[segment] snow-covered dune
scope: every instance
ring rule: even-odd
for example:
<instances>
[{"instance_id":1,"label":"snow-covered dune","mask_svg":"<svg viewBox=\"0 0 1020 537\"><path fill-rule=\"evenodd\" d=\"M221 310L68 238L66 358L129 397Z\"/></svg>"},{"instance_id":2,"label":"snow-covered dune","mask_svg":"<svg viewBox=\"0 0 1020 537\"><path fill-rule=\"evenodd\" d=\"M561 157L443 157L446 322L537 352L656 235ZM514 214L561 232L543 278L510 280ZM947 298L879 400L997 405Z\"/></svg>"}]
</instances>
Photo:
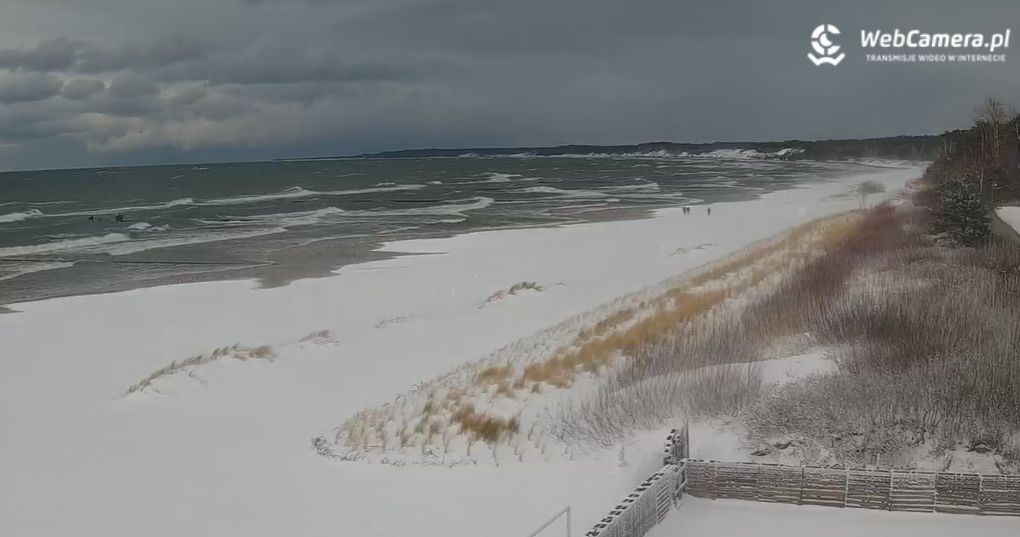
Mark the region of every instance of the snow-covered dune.
<instances>
[{"instance_id":1,"label":"snow-covered dune","mask_svg":"<svg viewBox=\"0 0 1020 537\"><path fill-rule=\"evenodd\" d=\"M563 463L514 463L498 466L418 467L332 461L315 454L310 439L362 409L384 403L418 383L616 297L698 266L798 223L860 206L853 189L864 177L858 176L772 193L756 201L713 204L710 216L704 208L659 210L654 218L525 230L496 231L385 245L387 251L422 254L344 267L335 277L300 281L283 288L257 289L248 281L189 284L13 305L20 313L0 317L0 536L246 536L315 535L522 536L564 505L573 505L575 529L586 527L660 463L660 435L638 440L625 454L603 454ZM919 168L875 169L866 178L882 182L891 193L919 174ZM163 367L170 373L126 397L124 392ZM185 374L170 366L197 355L207 356ZM535 282L541 286L488 299L520 282ZM237 343L242 347L213 356L213 350Z\"/></svg>"},{"instance_id":2,"label":"snow-covered dune","mask_svg":"<svg viewBox=\"0 0 1020 537\"><path fill-rule=\"evenodd\" d=\"M1015 230L1020 235L1020 206L1004 206L996 209L996 213L998 217Z\"/></svg>"}]
</instances>

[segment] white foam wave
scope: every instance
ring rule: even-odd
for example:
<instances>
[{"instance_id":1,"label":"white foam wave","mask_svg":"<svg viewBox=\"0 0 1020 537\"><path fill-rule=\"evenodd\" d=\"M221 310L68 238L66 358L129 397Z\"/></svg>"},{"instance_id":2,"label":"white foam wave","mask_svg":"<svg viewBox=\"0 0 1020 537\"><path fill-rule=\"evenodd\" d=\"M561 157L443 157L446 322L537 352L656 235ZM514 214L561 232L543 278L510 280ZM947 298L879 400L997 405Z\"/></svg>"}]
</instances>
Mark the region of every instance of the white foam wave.
<instances>
[{"instance_id":1,"label":"white foam wave","mask_svg":"<svg viewBox=\"0 0 1020 537\"><path fill-rule=\"evenodd\" d=\"M464 212L484 209L494 203L494 198L479 196L478 197L456 200L438 205L392 210L362 211L352 211L350 215L375 217L384 216L420 216L424 215L453 216L464 216Z\"/></svg>"},{"instance_id":2,"label":"white foam wave","mask_svg":"<svg viewBox=\"0 0 1020 537\"><path fill-rule=\"evenodd\" d=\"M565 198L603 198L610 196L605 193L593 190L577 189L569 190L546 186L537 186L518 189L516 192L527 193L538 193L556 195Z\"/></svg>"},{"instance_id":3,"label":"white foam wave","mask_svg":"<svg viewBox=\"0 0 1020 537\"><path fill-rule=\"evenodd\" d=\"M129 206L105 209L93 209L82 211L77 211L62 213L45 214L44 216L53 217L88 216L103 214L112 214L164 209L174 207L194 204L193 198L181 198L167 202L158 204L135 206Z\"/></svg>"},{"instance_id":4,"label":"white foam wave","mask_svg":"<svg viewBox=\"0 0 1020 537\"><path fill-rule=\"evenodd\" d=\"M653 181L646 181L638 184L601 187L605 190L615 192L659 192L661 189L659 184Z\"/></svg>"},{"instance_id":5,"label":"white foam wave","mask_svg":"<svg viewBox=\"0 0 1020 537\"><path fill-rule=\"evenodd\" d=\"M97 247L131 240L128 235L120 233L110 233L105 235L62 240L33 245L0 248L0 257L12 257L41 254L65 253L90 251Z\"/></svg>"},{"instance_id":6,"label":"white foam wave","mask_svg":"<svg viewBox=\"0 0 1020 537\"><path fill-rule=\"evenodd\" d=\"M516 178L524 177L519 174L509 174L497 172L489 172L487 175L488 179L479 182L486 183L500 183L509 182Z\"/></svg>"},{"instance_id":7,"label":"white foam wave","mask_svg":"<svg viewBox=\"0 0 1020 537\"><path fill-rule=\"evenodd\" d=\"M33 262L14 266L15 267L2 266L3 272L0 272L0 281L9 280L31 273L70 267L76 263L70 262Z\"/></svg>"},{"instance_id":8,"label":"white foam wave","mask_svg":"<svg viewBox=\"0 0 1020 537\"><path fill-rule=\"evenodd\" d=\"M0 223L15 222L24 220L30 218L45 216L42 212L37 209L29 209L25 211L5 214L0 216Z\"/></svg>"},{"instance_id":9,"label":"white foam wave","mask_svg":"<svg viewBox=\"0 0 1020 537\"><path fill-rule=\"evenodd\" d=\"M281 199L301 198L315 196L339 196L374 193L415 190L422 189L425 185L417 184L397 185L393 183L380 183L375 186L366 188L332 191L321 191L309 190L296 185L274 194L247 195L234 197L201 201L197 205L208 206L241 205Z\"/></svg>"},{"instance_id":10,"label":"white foam wave","mask_svg":"<svg viewBox=\"0 0 1020 537\"><path fill-rule=\"evenodd\" d=\"M307 211L280 213L274 213L237 218L232 219L230 223L253 224L267 224L279 227L286 228L317 224L331 217L344 214L344 210L332 206L321 209ZM208 222L221 224L224 222Z\"/></svg>"},{"instance_id":11,"label":"white foam wave","mask_svg":"<svg viewBox=\"0 0 1020 537\"><path fill-rule=\"evenodd\" d=\"M235 205L255 203L279 199L297 198L317 195L318 193L313 191L307 190L299 186L292 186L280 192L271 194L247 195L202 201L198 205L209 206Z\"/></svg>"},{"instance_id":12,"label":"white foam wave","mask_svg":"<svg viewBox=\"0 0 1020 537\"><path fill-rule=\"evenodd\" d=\"M185 233L169 236L160 236L159 238L112 243L101 248L94 248L88 253L104 253L115 256L131 254L156 249L234 240L270 235L285 232L285 228L279 227L264 228L241 231L206 232L199 234L189 234Z\"/></svg>"},{"instance_id":13,"label":"white foam wave","mask_svg":"<svg viewBox=\"0 0 1020 537\"><path fill-rule=\"evenodd\" d=\"M141 232L156 232L165 231L170 229L169 225L153 226L147 222L138 222L128 226L129 230Z\"/></svg>"},{"instance_id":14,"label":"white foam wave","mask_svg":"<svg viewBox=\"0 0 1020 537\"><path fill-rule=\"evenodd\" d=\"M404 191L417 190L422 189L426 185L418 184L408 184L406 185L378 186L369 188L334 191L318 192L318 194L330 196L339 196L357 194L387 192ZM437 181L432 184L439 184Z\"/></svg>"}]
</instances>

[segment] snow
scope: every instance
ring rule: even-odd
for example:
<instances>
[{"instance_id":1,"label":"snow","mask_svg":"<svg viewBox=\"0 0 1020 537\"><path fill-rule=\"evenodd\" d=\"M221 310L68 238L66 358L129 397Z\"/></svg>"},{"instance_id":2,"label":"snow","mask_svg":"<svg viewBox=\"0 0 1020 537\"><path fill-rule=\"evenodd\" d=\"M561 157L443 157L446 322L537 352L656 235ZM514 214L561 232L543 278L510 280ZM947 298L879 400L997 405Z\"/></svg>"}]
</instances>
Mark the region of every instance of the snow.
<instances>
[{"instance_id":1,"label":"snow","mask_svg":"<svg viewBox=\"0 0 1020 537\"><path fill-rule=\"evenodd\" d=\"M366 407L377 405L421 382L605 302L703 264L793 225L858 206L851 190L864 179L881 181L891 193L920 174L919 168L875 169L874 173L772 193L756 201L712 204L712 214L665 209L649 219L524 230L495 231L385 245L385 251L427 253L345 267L334 277L299 281L283 288L259 289L250 281L187 284L13 305L20 313L0 316L0 536L279 536L330 532L342 535L522 536L567 504L573 507L575 531L583 531L661 463L662 434L652 431L625 448L624 457L590 457L562 463L519 463L448 468L331 461L314 453L310 440ZM218 360L158 386L160 391L123 395L127 388L163 366L234 343L274 346L275 360ZM521 281L538 282L544 291L525 293L478 308L486 298ZM819 366L792 363L775 376ZM305 338L325 328L331 337Z\"/></svg>"},{"instance_id":2,"label":"snow","mask_svg":"<svg viewBox=\"0 0 1020 537\"><path fill-rule=\"evenodd\" d=\"M1004 206L996 209L996 213L1001 219L1018 233L1020 233L1020 206Z\"/></svg>"},{"instance_id":3,"label":"snow","mask_svg":"<svg viewBox=\"0 0 1020 537\"><path fill-rule=\"evenodd\" d=\"M648 533L648 537L697 536L814 537L890 537L913 536L938 537L977 537L1015 535L1020 531L1020 520L1009 517L983 517L930 513L910 513L863 509L770 504L736 500L710 500L688 497L681 506Z\"/></svg>"}]
</instances>

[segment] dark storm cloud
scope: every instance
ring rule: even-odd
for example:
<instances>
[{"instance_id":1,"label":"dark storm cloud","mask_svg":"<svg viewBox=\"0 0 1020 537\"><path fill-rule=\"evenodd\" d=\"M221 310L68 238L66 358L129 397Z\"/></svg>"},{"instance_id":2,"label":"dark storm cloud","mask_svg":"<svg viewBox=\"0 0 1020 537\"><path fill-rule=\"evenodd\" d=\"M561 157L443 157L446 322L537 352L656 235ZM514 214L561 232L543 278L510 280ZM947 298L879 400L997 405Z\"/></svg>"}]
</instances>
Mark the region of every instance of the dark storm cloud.
<instances>
[{"instance_id":1,"label":"dark storm cloud","mask_svg":"<svg viewBox=\"0 0 1020 537\"><path fill-rule=\"evenodd\" d=\"M106 89L104 81L93 79L73 79L66 82L61 89L60 95L66 99L75 100L79 100L87 98Z\"/></svg>"},{"instance_id":2,"label":"dark storm cloud","mask_svg":"<svg viewBox=\"0 0 1020 537\"><path fill-rule=\"evenodd\" d=\"M62 37L47 39L39 42L33 49L12 49L0 51L0 68L16 70L38 71L42 72L68 69L75 63L77 51L79 44Z\"/></svg>"},{"instance_id":3,"label":"dark storm cloud","mask_svg":"<svg viewBox=\"0 0 1020 537\"><path fill-rule=\"evenodd\" d=\"M149 70L169 66L179 62L200 60L208 56L212 45L198 39L179 36L157 39L149 43L126 42L111 48L93 44L86 44L81 49L75 67L76 72L97 73L126 70Z\"/></svg>"},{"instance_id":4,"label":"dark storm cloud","mask_svg":"<svg viewBox=\"0 0 1020 537\"><path fill-rule=\"evenodd\" d=\"M167 102L173 106L187 106L192 105L200 100L207 95L207 91L203 88L197 87L195 88L186 88L167 97Z\"/></svg>"},{"instance_id":5,"label":"dark storm cloud","mask_svg":"<svg viewBox=\"0 0 1020 537\"><path fill-rule=\"evenodd\" d=\"M58 94L63 85L60 79L48 74L30 74L26 75L12 74L0 79L0 103L8 104L39 101L47 99Z\"/></svg>"},{"instance_id":6,"label":"dark storm cloud","mask_svg":"<svg viewBox=\"0 0 1020 537\"><path fill-rule=\"evenodd\" d=\"M868 65L853 45L859 28L919 28L937 31L1002 31L1020 18L1020 5L1013 0L989 0L978 6L947 0L848 3L826 0L784 2L781 6L750 0L708 1L650 0L255 0L143 2L124 0L9 0L7 16L0 20L0 115L1 167L231 158L255 158L431 146L633 142L657 139L692 141L849 137L937 131L967 124L974 103L990 93L1020 105L1020 50L1007 51L1007 64L943 65ZM806 59L810 30L824 21L842 27L841 41L852 55L838 68L817 68ZM39 155L57 155L40 164Z\"/></svg>"}]
</instances>

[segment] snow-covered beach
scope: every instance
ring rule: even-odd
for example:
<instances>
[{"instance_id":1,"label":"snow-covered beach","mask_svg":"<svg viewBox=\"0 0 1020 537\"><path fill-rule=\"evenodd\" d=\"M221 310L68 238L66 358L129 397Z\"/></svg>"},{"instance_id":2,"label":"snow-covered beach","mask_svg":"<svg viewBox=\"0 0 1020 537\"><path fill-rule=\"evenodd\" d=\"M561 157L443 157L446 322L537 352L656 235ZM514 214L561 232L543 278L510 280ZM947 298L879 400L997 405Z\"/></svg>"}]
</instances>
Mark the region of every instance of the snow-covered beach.
<instances>
[{"instance_id":1,"label":"snow-covered beach","mask_svg":"<svg viewBox=\"0 0 1020 537\"><path fill-rule=\"evenodd\" d=\"M307 535L332 532L344 535L474 535L523 536L558 509L571 504L576 528L586 528L660 463L660 436L637 442L622 463L615 455L568 462L429 467L330 461L315 454L309 440L361 409L386 401L421 382L617 297L692 269L800 223L861 206L853 187L865 179L881 182L891 194L922 173L920 167L899 167L767 194L760 199L698 206L686 215L678 208L658 210L653 218L520 230L491 231L384 245L387 251L415 254L344 267L335 277L298 281L281 288L255 289L251 280L169 286L12 305L17 314L0 315L0 429L0 535L102 535ZM166 364L237 343L250 347L271 345L274 360L221 360L126 398L127 388ZM486 299L520 281L541 283L542 290L521 292L487 305ZM711 442L692 438L696 457L713 457Z\"/></svg>"}]
</instances>

